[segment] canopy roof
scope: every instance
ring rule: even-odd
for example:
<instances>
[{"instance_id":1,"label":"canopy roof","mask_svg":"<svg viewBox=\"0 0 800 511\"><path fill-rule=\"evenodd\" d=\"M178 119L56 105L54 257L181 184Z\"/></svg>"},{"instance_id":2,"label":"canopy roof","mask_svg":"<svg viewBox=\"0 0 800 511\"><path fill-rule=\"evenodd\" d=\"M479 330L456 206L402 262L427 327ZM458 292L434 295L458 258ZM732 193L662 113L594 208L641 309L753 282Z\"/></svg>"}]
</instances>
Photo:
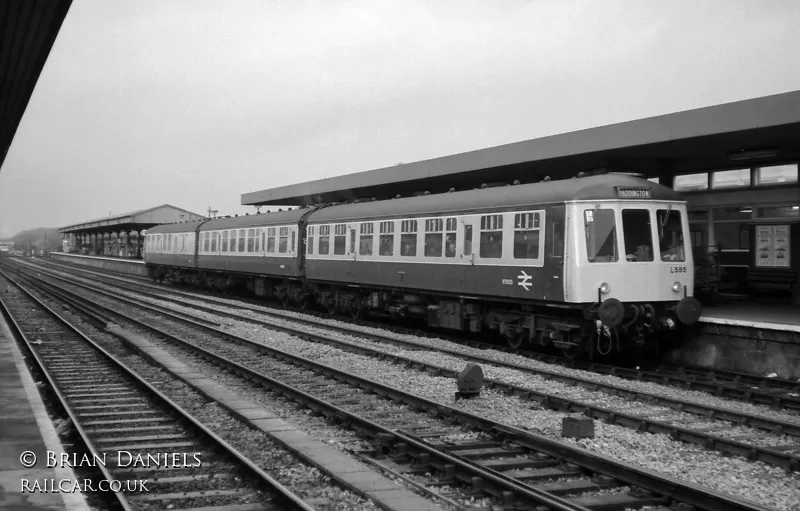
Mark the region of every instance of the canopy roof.
<instances>
[{"instance_id":1,"label":"canopy roof","mask_svg":"<svg viewBox=\"0 0 800 511\"><path fill-rule=\"evenodd\" d=\"M310 217L309 224L388 218L402 216L435 216L445 214L455 214L502 208L512 210L541 205L587 200L618 200L618 188L650 189L651 195L649 200L660 201L685 201L681 195L667 187L631 176L610 174L513 186L507 186L450 193L405 198L394 200L338 205L321 209Z\"/></svg>"},{"instance_id":2,"label":"canopy roof","mask_svg":"<svg viewBox=\"0 0 800 511\"><path fill-rule=\"evenodd\" d=\"M58 230L62 233L72 233L89 231L98 232L112 232L121 230L125 228L135 230L145 229L161 224L204 219L207 217L167 204L128 213L91 220L63 227Z\"/></svg>"},{"instance_id":3,"label":"canopy roof","mask_svg":"<svg viewBox=\"0 0 800 511\"><path fill-rule=\"evenodd\" d=\"M427 191L434 193L475 188L484 183L536 182L547 176L556 179L571 177L582 171L597 170L639 172L649 177L754 165L799 161L800 155L800 91L785 93L556 135L433 159L243 194L241 198L242 205L293 205L348 201L366 198L387 199L398 194L405 197Z\"/></svg>"},{"instance_id":4,"label":"canopy roof","mask_svg":"<svg viewBox=\"0 0 800 511\"><path fill-rule=\"evenodd\" d=\"M0 2L0 80L0 170L14 137L48 56L73 0L9 0Z\"/></svg>"}]
</instances>

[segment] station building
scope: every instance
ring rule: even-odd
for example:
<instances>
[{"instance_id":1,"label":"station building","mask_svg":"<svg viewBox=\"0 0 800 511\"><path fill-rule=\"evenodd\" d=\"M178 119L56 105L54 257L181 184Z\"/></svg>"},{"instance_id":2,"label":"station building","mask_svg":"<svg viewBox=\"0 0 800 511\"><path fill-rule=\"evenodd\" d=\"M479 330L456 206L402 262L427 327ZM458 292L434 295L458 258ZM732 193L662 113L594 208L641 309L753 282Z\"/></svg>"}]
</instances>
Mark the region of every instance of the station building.
<instances>
[{"instance_id":1,"label":"station building","mask_svg":"<svg viewBox=\"0 0 800 511\"><path fill-rule=\"evenodd\" d=\"M241 204L257 206L292 206L423 194L510 184L515 181L530 183L547 179L567 179L582 173L632 172L679 191L687 198L691 236L696 265L717 268L720 294L732 298L749 298L763 288L783 292L795 303L800 303L800 286L795 286L800 265L800 189L797 166L800 161L800 90L786 93L561 134L412 163L242 194Z\"/></svg>"},{"instance_id":2,"label":"station building","mask_svg":"<svg viewBox=\"0 0 800 511\"><path fill-rule=\"evenodd\" d=\"M118 215L86 221L60 228L63 244L63 252L87 255L142 259L144 247L144 232L148 229L161 224L200 220L208 217L167 204Z\"/></svg>"}]
</instances>

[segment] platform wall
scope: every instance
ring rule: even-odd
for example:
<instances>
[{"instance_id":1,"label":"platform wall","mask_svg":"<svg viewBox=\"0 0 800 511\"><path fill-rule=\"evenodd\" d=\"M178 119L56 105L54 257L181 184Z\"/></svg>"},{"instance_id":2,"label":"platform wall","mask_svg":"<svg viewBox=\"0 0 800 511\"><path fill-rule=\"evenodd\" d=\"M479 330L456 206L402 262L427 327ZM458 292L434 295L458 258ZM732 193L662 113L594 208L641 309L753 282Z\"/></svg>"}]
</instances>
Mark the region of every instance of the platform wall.
<instances>
[{"instance_id":1,"label":"platform wall","mask_svg":"<svg viewBox=\"0 0 800 511\"><path fill-rule=\"evenodd\" d=\"M669 356L672 362L685 363L724 370L728 370L765 375L774 373L783 378L800 378L800 331L771 329L769 328L710 323L699 323L682 347L671 352Z\"/></svg>"},{"instance_id":2,"label":"platform wall","mask_svg":"<svg viewBox=\"0 0 800 511\"><path fill-rule=\"evenodd\" d=\"M59 252L52 252L49 256L53 259L93 267L122 272L133 275L147 276L146 268L142 260L129 260L72 254L67 254Z\"/></svg>"}]
</instances>

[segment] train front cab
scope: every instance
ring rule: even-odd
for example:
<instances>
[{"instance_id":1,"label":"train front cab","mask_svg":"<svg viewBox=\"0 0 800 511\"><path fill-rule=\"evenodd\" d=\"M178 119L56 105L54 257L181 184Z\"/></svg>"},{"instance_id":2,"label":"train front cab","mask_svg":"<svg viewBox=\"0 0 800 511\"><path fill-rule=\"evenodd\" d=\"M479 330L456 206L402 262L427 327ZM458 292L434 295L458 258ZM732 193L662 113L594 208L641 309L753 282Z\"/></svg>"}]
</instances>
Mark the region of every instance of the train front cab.
<instances>
[{"instance_id":1,"label":"train front cab","mask_svg":"<svg viewBox=\"0 0 800 511\"><path fill-rule=\"evenodd\" d=\"M641 341L644 335L654 331L670 331L682 325L692 325L700 318L701 306L694 296L694 267L691 248L688 244L688 221L685 202L640 200L602 200L597 201L577 201L568 204L572 251L567 249L573 260L567 262L565 296L568 302L584 304L600 329L622 331Z\"/></svg>"}]
</instances>

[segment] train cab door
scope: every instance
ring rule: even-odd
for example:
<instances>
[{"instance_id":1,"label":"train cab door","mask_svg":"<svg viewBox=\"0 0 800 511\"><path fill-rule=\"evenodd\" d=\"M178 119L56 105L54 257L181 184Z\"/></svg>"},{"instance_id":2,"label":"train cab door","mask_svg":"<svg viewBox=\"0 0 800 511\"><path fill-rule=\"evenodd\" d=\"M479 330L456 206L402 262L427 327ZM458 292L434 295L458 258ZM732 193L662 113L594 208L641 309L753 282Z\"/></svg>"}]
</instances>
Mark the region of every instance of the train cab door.
<instances>
[{"instance_id":1,"label":"train cab door","mask_svg":"<svg viewBox=\"0 0 800 511\"><path fill-rule=\"evenodd\" d=\"M564 290L565 274L564 267L566 242L565 244L566 235L565 206L557 206L546 212L546 240L544 246L544 271L546 276L545 285L545 295L547 300L558 301L564 301Z\"/></svg>"}]
</instances>

